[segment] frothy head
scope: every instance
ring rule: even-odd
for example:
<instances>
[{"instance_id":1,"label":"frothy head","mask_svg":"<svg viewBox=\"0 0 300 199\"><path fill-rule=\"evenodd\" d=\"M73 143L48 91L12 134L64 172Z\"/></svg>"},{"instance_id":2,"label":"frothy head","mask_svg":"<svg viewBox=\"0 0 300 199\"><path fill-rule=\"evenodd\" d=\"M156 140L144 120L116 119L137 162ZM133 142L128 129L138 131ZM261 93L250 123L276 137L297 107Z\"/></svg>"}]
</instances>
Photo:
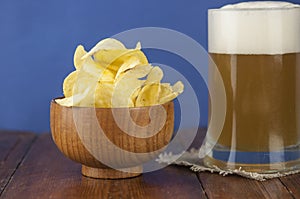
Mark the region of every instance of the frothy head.
<instances>
[{"instance_id":1,"label":"frothy head","mask_svg":"<svg viewBox=\"0 0 300 199\"><path fill-rule=\"evenodd\" d=\"M232 54L282 54L300 52L300 5L285 2L265 1L259 1L255 2L247 2L223 6L221 9L210 9L208 13L208 38L209 52L213 53Z\"/></svg>"},{"instance_id":2,"label":"frothy head","mask_svg":"<svg viewBox=\"0 0 300 199\"><path fill-rule=\"evenodd\" d=\"M250 2L245 2L234 4L225 5L219 9L274 9L291 8L300 7L300 5L291 3L289 2L271 1L254 1Z\"/></svg>"}]
</instances>

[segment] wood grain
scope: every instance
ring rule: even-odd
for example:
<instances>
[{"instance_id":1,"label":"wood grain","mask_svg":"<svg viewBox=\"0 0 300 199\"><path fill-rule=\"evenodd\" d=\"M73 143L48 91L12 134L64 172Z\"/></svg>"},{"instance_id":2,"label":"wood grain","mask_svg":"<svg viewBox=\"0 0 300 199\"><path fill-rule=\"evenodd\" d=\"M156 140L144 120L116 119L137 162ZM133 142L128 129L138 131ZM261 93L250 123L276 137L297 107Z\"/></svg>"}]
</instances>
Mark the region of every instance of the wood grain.
<instances>
[{"instance_id":1,"label":"wood grain","mask_svg":"<svg viewBox=\"0 0 300 199\"><path fill-rule=\"evenodd\" d=\"M58 104L53 100L51 103L50 125L53 138L57 146L63 154L75 161L85 165L82 170L83 174L95 178L106 178L110 179L131 177L139 175L141 170L140 166L144 163L156 157L164 148L169 142L173 133L174 123L174 106L173 102L168 102L160 106L125 108L95 108L73 107L65 107ZM110 168L115 168L122 169L123 172L117 171ZM149 137L135 137L141 135L146 135ZM163 110L165 114L160 113Z\"/></svg>"},{"instance_id":2,"label":"wood grain","mask_svg":"<svg viewBox=\"0 0 300 199\"><path fill-rule=\"evenodd\" d=\"M181 198L185 199L194 198L206 198L206 197L195 174L189 171L187 168L181 167L170 166L158 171L144 174L138 177L118 180L110 180L94 179L85 177L80 174L80 164L75 163L63 156L58 150L52 141L50 135L46 134L39 137L30 150L24 161L19 167L10 183L3 193L3 198L7 199L24 198L25 195L27 199L50 198L57 199L66 198L147 198L154 198L158 199L163 198Z\"/></svg>"},{"instance_id":3,"label":"wood grain","mask_svg":"<svg viewBox=\"0 0 300 199\"><path fill-rule=\"evenodd\" d=\"M242 198L240 197L247 198L292 198L292 196L289 192L287 188L283 185L279 179L275 179L269 180L265 182L260 182L253 180L246 179L239 176L229 176L223 177L218 174L202 173L197 173L198 177L206 193L209 198ZM204 138L206 130L207 129L203 128L199 129L196 137L192 145L193 147L198 148L200 147Z\"/></svg>"},{"instance_id":4,"label":"wood grain","mask_svg":"<svg viewBox=\"0 0 300 199\"><path fill-rule=\"evenodd\" d=\"M281 181L286 187L289 191L294 197L295 198L300 198L300 174L296 174L294 175L283 177L280 178Z\"/></svg>"},{"instance_id":5,"label":"wood grain","mask_svg":"<svg viewBox=\"0 0 300 199\"><path fill-rule=\"evenodd\" d=\"M275 179L269 180L265 182L260 182L253 180L246 179L239 176L235 176L233 175L224 177L218 174L203 173L199 173L198 176L203 186L204 190L209 198L229 198L233 199L248 198L276 198L280 199L285 198L293 198L284 185L280 181L279 179Z\"/></svg>"},{"instance_id":6,"label":"wood grain","mask_svg":"<svg viewBox=\"0 0 300 199\"><path fill-rule=\"evenodd\" d=\"M204 173L200 173L196 174L190 171L185 167L169 166L156 172L146 173L138 177L118 180L111 180L93 179L80 175L81 165L73 162L62 155L51 139L50 134L44 134L35 139L36 135L24 133L0 132L0 159L1 163L0 172L2 190L1 199L30 198L122 198L216 198L300 198L300 174L293 175L262 182L246 179L235 175L223 177L218 174ZM201 129L193 144L194 147L198 147L202 140L205 129Z\"/></svg>"},{"instance_id":7,"label":"wood grain","mask_svg":"<svg viewBox=\"0 0 300 199\"><path fill-rule=\"evenodd\" d=\"M21 161L24 157L28 149L33 141L35 137L35 135L31 133L12 132L10 131L0 131L0 196L9 181L19 165Z\"/></svg>"}]
</instances>

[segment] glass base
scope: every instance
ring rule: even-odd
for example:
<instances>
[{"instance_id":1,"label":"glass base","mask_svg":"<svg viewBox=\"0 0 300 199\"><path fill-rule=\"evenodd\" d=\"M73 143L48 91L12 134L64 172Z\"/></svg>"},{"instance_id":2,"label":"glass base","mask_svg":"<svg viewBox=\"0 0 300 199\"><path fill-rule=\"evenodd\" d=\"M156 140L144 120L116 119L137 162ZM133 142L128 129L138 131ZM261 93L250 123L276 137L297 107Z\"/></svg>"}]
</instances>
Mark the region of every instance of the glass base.
<instances>
[{"instance_id":1,"label":"glass base","mask_svg":"<svg viewBox=\"0 0 300 199\"><path fill-rule=\"evenodd\" d=\"M250 172L265 173L269 173L286 172L300 169L300 145L291 146L287 147L283 150L279 151L263 152L251 152L235 151L231 150L227 147L219 145L215 145L212 150L208 155L204 157L203 161L205 165L209 167L216 166L224 170L230 170L239 169Z\"/></svg>"}]
</instances>

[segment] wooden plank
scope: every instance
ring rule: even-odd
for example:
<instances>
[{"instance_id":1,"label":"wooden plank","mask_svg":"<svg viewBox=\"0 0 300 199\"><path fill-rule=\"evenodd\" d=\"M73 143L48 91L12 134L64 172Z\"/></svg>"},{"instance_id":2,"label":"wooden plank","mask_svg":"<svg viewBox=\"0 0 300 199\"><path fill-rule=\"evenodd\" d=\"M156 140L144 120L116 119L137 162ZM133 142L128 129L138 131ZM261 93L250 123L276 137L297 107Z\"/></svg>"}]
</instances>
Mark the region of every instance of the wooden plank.
<instances>
[{"instance_id":1,"label":"wooden plank","mask_svg":"<svg viewBox=\"0 0 300 199\"><path fill-rule=\"evenodd\" d=\"M293 198L292 196L286 188L280 181L279 179L274 179L263 182L252 180L233 175L224 177L217 174L203 173L199 173L198 175L201 182L203 184L204 190L209 198L232 198L230 199L238 198L236 199L245 198L276 198L280 199L285 198Z\"/></svg>"},{"instance_id":2,"label":"wooden plank","mask_svg":"<svg viewBox=\"0 0 300 199\"><path fill-rule=\"evenodd\" d=\"M73 162L65 158L58 150L50 138L50 135L46 134L39 137L30 150L28 154L16 172L12 180L3 193L3 198L22 198L24 195L27 198L158 198L206 198L205 194L202 189L197 176L186 168L182 168L171 166L155 172L147 173L135 178L120 180L105 180L93 179L81 176L80 171L80 165Z\"/></svg>"},{"instance_id":3,"label":"wooden plank","mask_svg":"<svg viewBox=\"0 0 300 199\"><path fill-rule=\"evenodd\" d=\"M31 133L27 133L8 131L0 131L0 196L1 194L14 173L16 169L25 155L29 148L35 137L35 135Z\"/></svg>"},{"instance_id":4,"label":"wooden plank","mask_svg":"<svg viewBox=\"0 0 300 199\"><path fill-rule=\"evenodd\" d=\"M233 176L235 175L223 177L218 174L204 173L198 173L199 180L200 180L205 192L209 198L268 198L292 198L292 196L286 188L279 179L275 179L269 180L265 182L259 182L254 180L250 180L239 176ZM192 145L194 147L198 148L201 144L205 134L206 129L202 128L203 129L199 129L198 133Z\"/></svg>"},{"instance_id":5,"label":"wooden plank","mask_svg":"<svg viewBox=\"0 0 300 199\"><path fill-rule=\"evenodd\" d=\"M300 174L297 174L288 176L284 177L281 177L280 179L283 184L284 184L291 194L293 194L294 198L300 198Z\"/></svg>"}]
</instances>

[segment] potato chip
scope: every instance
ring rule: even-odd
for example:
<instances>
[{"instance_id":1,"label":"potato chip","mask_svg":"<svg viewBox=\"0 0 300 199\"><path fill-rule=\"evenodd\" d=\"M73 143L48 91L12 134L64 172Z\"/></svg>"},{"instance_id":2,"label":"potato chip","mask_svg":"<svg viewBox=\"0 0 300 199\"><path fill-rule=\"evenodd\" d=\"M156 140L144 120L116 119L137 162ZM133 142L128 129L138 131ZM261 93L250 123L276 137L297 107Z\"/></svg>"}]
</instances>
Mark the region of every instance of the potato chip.
<instances>
[{"instance_id":1,"label":"potato chip","mask_svg":"<svg viewBox=\"0 0 300 199\"><path fill-rule=\"evenodd\" d=\"M113 71L106 69L100 74L99 81L104 82L114 82L115 77L115 73Z\"/></svg>"},{"instance_id":2,"label":"potato chip","mask_svg":"<svg viewBox=\"0 0 300 199\"><path fill-rule=\"evenodd\" d=\"M141 48L141 42L137 42L135 49L141 50L142 46Z\"/></svg>"},{"instance_id":3,"label":"potato chip","mask_svg":"<svg viewBox=\"0 0 300 199\"><path fill-rule=\"evenodd\" d=\"M81 70L82 72L82 70L90 75L94 77L99 77L99 76L104 69L100 67L96 63L92 58L89 57L83 61L83 64Z\"/></svg>"},{"instance_id":4,"label":"potato chip","mask_svg":"<svg viewBox=\"0 0 300 199\"><path fill-rule=\"evenodd\" d=\"M92 87L92 86L97 80L98 79L94 78L87 73L86 73L83 71L74 71L68 75L65 79L63 85L63 90L65 97L69 97L75 94L82 93L86 90L87 87Z\"/></svg>"},{"instance_id":5,"label":"potato chip","mask_svg":"<svg viewBox=\"0 0 300 199\"><path fill-rule=\"evenodd\" d=\"M167 102L171 101L177 97L178 95L175 93L170 93L169 95L163 96L163 97L159 99L159 104L163 104Z\"/></svg>"},{"instance_id":6,"label":"potato chip","mask_svg":"<svg viewBox=\"0 0 300 199\"><path fill-rule=\"evenodd\" d=\"M163 90L165 91L161 92L159 100L159 104L163 104L174 99L180 94L183 92L184 86L181 81L178 81L178 82L174 84L175 85L170 88L169 86L162 86L165 87L161 90L165 89Z\"/></svg>"},{"instance_id":7,"label":"potato chip","mask_svg":"<svg viewBox=\"0 0 300 199\"><path fill-rule=\"evenodd\" d=\"M118 77L119 78L115 80L115 87L113 95L113 107L133 107L134 103L131 97L135 94L135 91L142 87L142 86L145 82L145 80L140 80L140 78L142 78L146 76L151 71L152 67L151 65L141 65L134 67L134 68L127 71Z\"/></svg>"},{"instance_id":8,"label":"potato chip","mask_svg":"<svg viewBox=\"0 0 300 199\"><path fill-rule=\"evenodd\" d=\"M134 95L135 90L138 90L144 84L145 80L141 80L134 78L124 78L117 83L116 83L112 98L112 107L134 107L134 104L132 99L131 96Z\"/></svg>"},{"instance_id":9,"label":"potato chip","mask_svg":"<svg viewBox=\"0 0 300 199\"><path fill-rule=\"evenodd\" d=\"M82 59L86 59L87 57L91 56L100 50L105 50L122 49L126 49L124 45L119 41L115 39L111 38L106 38L97 43L89 52L82 57Z\"/></svg>"},{"instance_id":10,"label":"potato chip","mask_svg":"<svg viewBox=\"0 0 300 199\"><path fill-rule=\"evenodd\" d=\"M84 71L77 71L76 75L77 73L76 81L74 81L73 90L73 95L78 94L85 92L86 89L89 88L95 87L95 86L97 82L97 78L92 76Z\"/></svg>"},{"instance_id":11,"label":"potato chip","mask_svg":"<svg viewBox=\"0 0 300 199\"><path fill-rule=\"evenodd\" d=\"M135 49L127 49L119 40L109 38L101 41L87 53L83 46L79 45L76 49L74 55L74 65L76 69L65 78L63 85L63 91L66 98L55 100L60 104L64 106L103 107L103 108L118 107L150 106L157 104L161 104L172 100L183 92L184 86L180 81L172 86L168 83L161 83L163 76L163 71L157 66L153 67L149 64L146 56L141 50L141 42L137 43Z\"/></svg>"},{"instance_id":12,"label":"potato chip","mask_svg":"<svg viewBox=\"0 0 300 199\"><path fill-rule=\"evenodd\" d=\"M65 79L63 87L64 89L64 93L65 97L70 99L66 99L66 101L62 101L62 103L66 103L66 104L74 102L72 103L77 106L93 106L94 102L93 99L92 92L95 88L95 86L97 83L97 78L94 77L83 71L74 71ZM86 93L87 88L90 92Z\"/></svg>"},{"instance_id":13,"label":"potato chip","mask_svg":"<svg viewBox=\"0 0 300 199\"><path fill-rule=\"evenodd\" d=\"M173 92L176 92L178 94L182 93L184 89L184 86L182 82L180 81L179 81L175 83L172 87Z\"/></svg>"},{"instance_id":14,"label":"potato chip","mask_svg":"<svg viewBox=\"0 0 300 199\"><path fill-rule=\"evenodd\" d=\"M112 107L112 96L114 88L114 84L109 82L98 82L98 83L96 87L94 95L95 97L95 107L99 107L106 108Z\"/></svg>"},{"instance_id":15,"label":"potato chip","mask_svg":"<svg viewBox=\"0 0 300 199\"><path fill-rule=\"evenodd\" d=\"M121 73L125 72L125 71L135 67L136 66L140 64L140 62L138 58L134 56L131 57L127 60L124 62L123 63L118 70L115 78L117 79Z\"/></svg>"},{"instance_id":16,"label":"potato chip","mask_svg":"<svg viewBox=\"0 0 300 199\"><path fill-rule=\"evenodd\" d=\"M171 83L163 83L159 85L161 86L160 92L159 97L160 98L161 98L168 95L172 94L172 88L170 84Z\"/></svg>"},{"instance_id":17,"label":"potato chip","mask_svg":"<svg viewBox=\"0 0 300 199\"><path fill-rule=\"evenodd\" d=\"M85 72L94 77L99 79L99 81L103 81L110 82L114 81L115 75L116 73L110 70L105 68L99 64L94 61L91 57L89 57L84 60L81 70L85 71Z\"/></svg>"},{"instance_id":18,"label":"potato chip","mask_svg":"<svg viewBox=\"0 0 300 199\"><path fill-rule=\"evenodd\" d=\"M118 71L121 66L124 65L130 65L127 63L131 61L128 59L134 59L134 60L138 59L139 61L140 62L136 64L144 65L149 63L144 53L140 50L141 46L140 42L138 42L135 49L107 49L102 49L98 51L93 54L94 60L103 65L111 70ZM127 69L123 67L121 71L120 70L119 74Z\"/></svg>"},{"instance_id":19,"label":"potato chip","mask_svg":"<svg viewBox=\"0 0 300 199\"><path fill-rule=\"evenodd\" d=\"M132 102L133 102L134 106L136 104L136 100L140 92L142 87L138 87L140 88L136 88L133 93L130 97Z\"/></svg>"},{"instance_id":20,"label":"potato chip","mask_svg":"<svg viewBox=\"0 0 300 199\"><path fill-rule=\"evenodd\" d=\"M148 73L147 79L145 84L158 83L162 80L163 76L163 72L158 66L154 66L156 67L153 67L149 74Z\"/></svg>"},{"instance_id":21,"label":"potato chip","mask_svg":"<svg viewBox=\"0 0 300 199\"><path fill-rule=\"evenodd\" d=\"M127 52L123 54L121 54L123 55L119 57L114 61L118 62L118 61L123 63L129 58L133 56L137 58L140 62L141 65L145 65L148 64L148 60L144 53L141 50L137 49L133 49L131 50L127 50Z\"/></svg>"},{"instance_id":22,"label":"potato chip","mask_svg":"<svg viewBox=\"0 0 300 199\"><path fill-rule=\"evenodd\" d=\"M146 57L142 51L135 49L124 49L122 50L101 50L97 52L93 55L96 62L100 63L101 64L105 67L111 70L118 71L119 69L124 63L129 62L129 60L133 57L138 60L140 65L144 65L148 64L148 61Z\"/></svg>"},{"instance_id":23,"label":"potato chip","mask_svg":"<svg viewBox=\"0 0 300 199\"><path fill-rule=\"evenodd\" d=\"M129 70L128 70L124 73L119 75L117 79L115 79L115 82L117 82L122 79L127 78L135 78L137 79L142 78L148 75L152 68L152 66L148 64L146 65L139 65Z\"/></svg>"},{"instance_id":24,"label":"potato chip","mask_svg":"<svg viewBox=\"0 0 300 199\"><path fill-rule=\"evenodd\" d=\"M122 63L124 62L122 61L117 61L117 58L121 57L124 54L129 50L124 50L116 49L114 50L101 50L95 53L93 56L96 62L104 66L104 67L114 71L117 71Z\"/></svg>"},{"instance_id":25,"label":"potato chip","mask_svg":"<svg viewBox=\"0 0 300 199\"><path fill-rule=\"evenodd\" d=\"M77 71L74 71L68 75L65 79L63 83L63 91L64 95L66 98L72 96L73 94L73 89L75 82L77 79Z\"/></svg>"},{"instance_id":26,"label":"potato chip","mask_svg":"<svg viewBox=\"0 0 300 199\"><path fill-rule=\"evenodd\" d=\"M151 84L148 84L143 87L140 92L136 100L135 106L136 105L137 107L144 106L149 106L153 105L158 104L159 101L160 85L161 84L155 83Z\"/></svg>"},{"instance_id":27,"label":"potato chip","mask_svg":"<svg viewBox=\"0 0 300 199\"><path fill-rule=\"evenodd\" d=\"M81 69L82 65L84 61L85 60L80 59L86 54L87 54L87 53L82 45L81 45L77 46L77 47L75 51L73 59L74 65L77 70Z\"/></svg>"},{"instance_id":28,"label":"potato chip","mask_svg":"<svg viewBox=\"0 0 300 199\"><path fill-rule=\"evenodd\" d=\"M62 98L64 99L56 99L55 101L59 104L63 106L69 107L74 106L79 106L81 101L85 98L86 98L86 97L90 91L90 88L88 88L82 93L73 95L73 96ZM86 104L83 105L86 106Z\"/></svg>"}]
</instances>

